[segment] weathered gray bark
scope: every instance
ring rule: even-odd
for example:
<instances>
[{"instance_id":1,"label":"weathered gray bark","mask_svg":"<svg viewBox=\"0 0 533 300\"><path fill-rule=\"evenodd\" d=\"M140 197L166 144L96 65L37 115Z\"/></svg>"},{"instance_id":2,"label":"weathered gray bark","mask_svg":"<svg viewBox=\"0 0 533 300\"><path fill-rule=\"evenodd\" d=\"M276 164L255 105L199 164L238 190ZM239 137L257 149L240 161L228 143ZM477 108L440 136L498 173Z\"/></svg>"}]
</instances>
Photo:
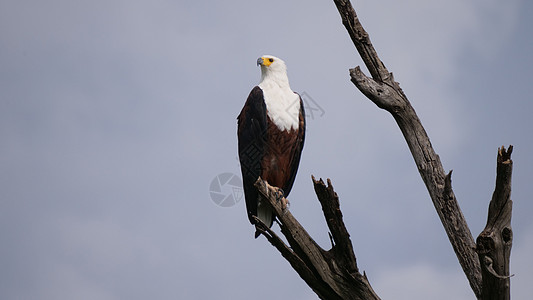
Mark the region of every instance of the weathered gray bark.
<instances>
[{"instance_id":1,"label":"weathered gray bark","mask_svg":"<svg viewBox=\"0 0 533 300\"><path fill-rule=\"evenodd\" d=\"M489 209L489 215L486 228L479 236L476 244L458 204L451 185L451 171L446 174L438 156L434 151L428 136L414 109L398 84L378 56L366 32L360 23L349 0L334 0L344 25L371 75L367 77L359 67L350 70L351 80L362 93L379 107L389 112L396 121L407 143L419 172L463 270L476 297L483 300L510 299L509 264L512 241L512 230L510 225L512 204L510 199L512 162L510 158L512 145L507 152L502 146L498 153L496 187ZM281 230L289 243L290 248L269 228L258 220L258 230L275 246L291 265L321 299L379 299L364 274L359 273L350 238L343 221L338 198L329 181L327 186L321 181L313 179L316 193L321 204L330 233L332 248L326 251L316 244L290 212L282 210L282 202L276 199L276 189L258 178L256 186L261 194L273 207L280 224Z\"/></svg>"},{"instance_id":2,"label":"weathered gray bark","mask_svg":"<svg viewBox=\"0 0 533 300\"><path fill-rule=\"evenodd\" d=\"M510 198L511 190L512 161L510 157L513 149L511 145L507 151L503 146L498 150L496 185L491 202L490 201L486 227L477 238L477 251L482 268L483 282L482 287L482 300L510 300L510 285L509 266L513 235L511 225L512 202Z\"/></svg>"},{"instance_id":3,"label":"weathered gray bark","mask_svg":"<svg viewBox=\"0 0 533 300\"><path fill-rule=\"evenodd\" d=\"M451 172L446 175L439 157L435 152L427 135L414 109L398 84L379 58L366 32L359 21L355 12L349 1L335 0L338 9L343 23L348 31L353 42L372 76L372 78L365 76L359 67L350 70L351 80L359 90L379 107L392 114L403 134L414 159L420 174L427 188L433 203L454 250L474 292L478 298L481 294L481 277L479 260L475 251L475 243L466 221L459 207L451 186Z\"/></svg>"}]
</instances>

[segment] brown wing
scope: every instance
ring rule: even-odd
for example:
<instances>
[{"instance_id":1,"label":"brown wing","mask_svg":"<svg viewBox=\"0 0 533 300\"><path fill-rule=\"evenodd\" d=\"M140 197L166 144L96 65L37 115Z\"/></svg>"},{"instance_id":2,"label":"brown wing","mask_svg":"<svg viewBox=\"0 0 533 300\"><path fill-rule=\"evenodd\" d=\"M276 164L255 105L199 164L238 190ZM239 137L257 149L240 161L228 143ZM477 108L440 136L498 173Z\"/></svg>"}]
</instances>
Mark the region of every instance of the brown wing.
<instances>
[{"instance_id":1,"label":"brown wing","mask_svg":"<svg viewBox=\"0 0 533 300\"><path fill-rule=\"evenodd\" d=\"M255 182L262 172L261 163L263 158L266 141L267 124L266 107L263 97L263 92L257 85L250 93L244 106L238 117L238 147L239 155L247 212L250 221L253 225L255 222L252 217L257 215L258 197L258 193L254 185Z\"/></svg>"},{"instance_id":2,"label":"brown wing","mask_svg":"<svg viewBox=\"0 0 533 300\"><path fill-rule=\"evenodd\" d=\"M299 166L301 155L303 149L305 137L306 124L305 115L304 104L300 96L300 101L299 125L298 129L297 138L293 147L293 153L292 158L290 162L290 176L284 189L285 193L287 197L292 188L296 175Z\"/></svg>"}]
</instances>

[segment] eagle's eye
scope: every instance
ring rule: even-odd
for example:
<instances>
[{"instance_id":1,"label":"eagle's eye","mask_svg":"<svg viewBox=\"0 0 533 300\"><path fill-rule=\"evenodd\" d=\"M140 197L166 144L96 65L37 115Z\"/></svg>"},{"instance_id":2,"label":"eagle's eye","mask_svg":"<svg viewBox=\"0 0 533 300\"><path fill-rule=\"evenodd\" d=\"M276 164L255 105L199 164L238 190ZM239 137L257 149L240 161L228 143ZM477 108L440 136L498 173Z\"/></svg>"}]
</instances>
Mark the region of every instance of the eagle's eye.
<instances>
[{"instance_id":1,"label":"eagle's eye","mask_svg":"<svg viewBox=\"0 0 533 300\"><path fill-rule=\"evenodd\" d=\"M273 58L269 58L269 62L273 63L272 62L275 60Z\"/></svg>"}]
</instances>

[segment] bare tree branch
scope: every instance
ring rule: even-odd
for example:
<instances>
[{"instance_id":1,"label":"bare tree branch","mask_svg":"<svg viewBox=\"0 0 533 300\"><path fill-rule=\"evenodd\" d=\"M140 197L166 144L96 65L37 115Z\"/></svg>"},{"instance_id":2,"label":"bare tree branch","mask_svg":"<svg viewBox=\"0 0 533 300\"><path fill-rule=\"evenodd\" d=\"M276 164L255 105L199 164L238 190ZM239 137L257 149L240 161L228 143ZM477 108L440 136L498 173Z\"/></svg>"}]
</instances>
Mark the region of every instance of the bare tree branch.
<instances>
[{"instance_id":1,"label":"bare tree branch","mask_svg":"<svg viewBox=\"0 0 533 300\"><path fill-rule=\"evenodd\" d=\"M379 58L371 42L367 33L362 26L350 2L342 0L334 0L343 22L359 53L373 78L366 77L359 67L350 70L351 80L359 90L379 107L392 114L403 134L444 228L466 276L475 294L479 298L481 294L481 268L475 249L475 243L467 223L461 211L451 186L451 172L446 176L439 157L434 151L428 136L419 119L414 109L397 83Z\"/></svg>"},{"instance_id":2,"label":"bare tree branch","mask_svg":"<svg viewBox=\"0 0 533 300\"><path fill-rule=\"evenodd\" d=\"M343 25L345 26L355 46L373 78L377 81L382 82L389 76L389 72L385 67L383 63L379 58L376 51L370 41L369 35L368 34L361 25L356 13L349 0L334 0L341 17Z\"/></svg>"},{"instance_id":3,"label":"bare tree branch","mask_svg":"<svg viewBox=\"0 0 533 300\"><path fill-rule=\"evenodd\" d=\"M322 206L327 223L331 233L334 244L328 252L322 249L309 235L303 227L288 210L283 209L283 200L278 198L278 188L272 186L259 178L255 184L261 197L271 205L280 225L281 231L288 241L290 248L270 229L259 221L256 229L267 238L289 262L302 278L315 292L322 299L342 299L375 300L380 299L371 287L365 274L359 273L350 238L342 219L338 198L329 180L327 187L322 180L316 181L313 176L313 181L317 195Z\"/></svg>"},{"instance_id":4,"label":"bare tree branch","mask_svg":"<svg viewBox=\"0 0 533 300\"><path fill-rule=\"evenodd\" d=\"M331 234L332 244L333 242L332 249L336 254L340 262L350 274L353 274L359 272L357 266L356 259L350 237L344 223L339 201L338 196L334 190L329 179L327 181L327 188L321 178L318 182L312 175L312 178L316 194L322 206L322 209L329 229Z\"/></svg>"},{"instance_id":5,"label":"bare tree branch","mask_svg":"<svg viewBox=\"0 0 533 300\"><path fill-rule=\"evenodd\" d=\"M507 150L502 146L498 151L496 185L489 207L486 227L480 234L477 239L477 246L476 250L479 255L479 259L482 266L482 277L483 279L482 300L506 300L510 299L510 283L509 266L513 235L511 226L512 202L510 198L511 190L512 165L511 154L513 149L512 144Z\"/></svg>"}]
</instances>

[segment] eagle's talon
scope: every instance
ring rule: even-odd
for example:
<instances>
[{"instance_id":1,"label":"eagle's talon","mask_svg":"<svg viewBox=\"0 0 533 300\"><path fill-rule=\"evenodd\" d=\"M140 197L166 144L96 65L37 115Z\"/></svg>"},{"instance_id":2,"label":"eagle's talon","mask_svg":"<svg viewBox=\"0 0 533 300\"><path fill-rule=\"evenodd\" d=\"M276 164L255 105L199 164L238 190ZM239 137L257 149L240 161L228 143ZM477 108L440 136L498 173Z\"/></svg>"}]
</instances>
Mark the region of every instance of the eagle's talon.
<instances>
[{"instance_id":1,"label":"eagle's talon","mask_svg":"<svg viewBox=\"0 0 533 300\"><path fill-rule=\"evenodd\" d=\"M280 188L276 188L275 195L276 201L277 203L281 202L283 211L287 210L289 206L289 201L283 196L285 195L284 191Z\"/></svg>"},{"instance_id":2,"label":"eagle's talon","mask_svg":"<svg viewBox=\"0 0 533 300\"><path fill-rule=\"evenodd\" d=\"M268 186L266 181L264 180L262 180L262 182L264 186L265 191L269 192L268 191Z\"/></svg>"},{"instance_id":3,"label":"eagle's talon","mask_svg":"<svg viewBox=\"0 0 533 300\"><path fill-rule=\"evenodd\" d=\"M276 201L278 202L283 199L285 193L284 192L281 188L277 188L275 194L276 192L275 197L276 195Z\"/></svg>"}]
</instances>

